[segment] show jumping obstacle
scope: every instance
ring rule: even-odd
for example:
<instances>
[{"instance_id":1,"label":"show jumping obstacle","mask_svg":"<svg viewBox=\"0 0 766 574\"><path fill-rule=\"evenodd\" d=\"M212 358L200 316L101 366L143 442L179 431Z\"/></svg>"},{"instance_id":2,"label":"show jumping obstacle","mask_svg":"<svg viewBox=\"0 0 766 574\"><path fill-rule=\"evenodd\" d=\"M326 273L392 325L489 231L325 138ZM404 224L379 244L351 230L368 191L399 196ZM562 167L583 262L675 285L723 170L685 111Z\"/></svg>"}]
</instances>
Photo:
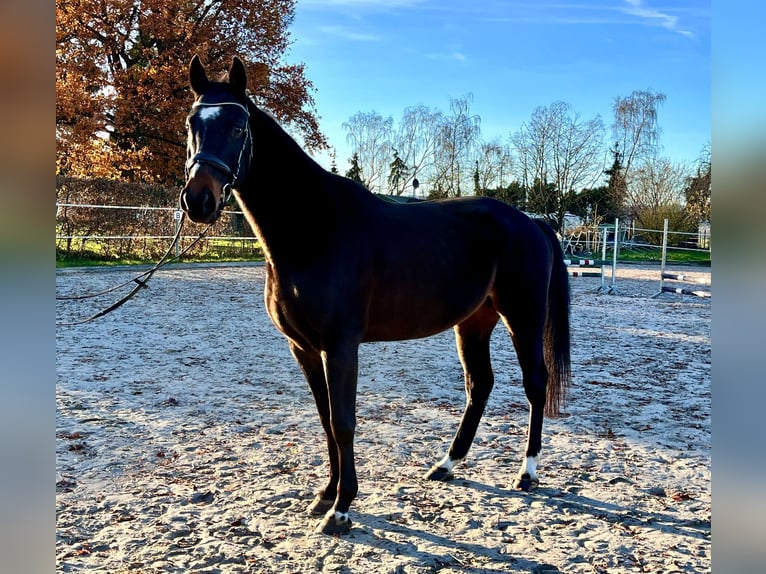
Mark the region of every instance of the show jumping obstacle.
<instances>
[{"instance_id":1,"label":"show jumping obstacle","mask_svg":"<svg viewBox=\"0 0 766 574\"><path fill-rule=\"evenodd\" d=\"M614 239L613 260L606 260L607 238L608 233L605 228L603 232L602 249L602 259L564 259L569 277L600 277L601 283L597 291L612 294L617 294L616 284L617 246L617 241L619 225L619 219L615 219ZM611 267L611 283L607 287L606 280L606 275L605 271L606 267ZM595 271L595 267L600 267L600 271Z\"/></svg>"},{"instance_id":2,"label":"show jumping obstacle","mask_svg":"<svg viewBox=\"0 0 766 574\"><path fill-rule=\"evenodd\" d=\"M701 278L679 273L666 272L668 232L668 219L664 220L659 291L651 298L655 298L664 293L670 293L705 298L711 297L711 280L707 278ZM698 289L688 288L692 284L696 284L709 288L707 289ZM683 286L665 285L668 281L672 282L674 281L687 285Z\"/></svg>"}]
</instances>

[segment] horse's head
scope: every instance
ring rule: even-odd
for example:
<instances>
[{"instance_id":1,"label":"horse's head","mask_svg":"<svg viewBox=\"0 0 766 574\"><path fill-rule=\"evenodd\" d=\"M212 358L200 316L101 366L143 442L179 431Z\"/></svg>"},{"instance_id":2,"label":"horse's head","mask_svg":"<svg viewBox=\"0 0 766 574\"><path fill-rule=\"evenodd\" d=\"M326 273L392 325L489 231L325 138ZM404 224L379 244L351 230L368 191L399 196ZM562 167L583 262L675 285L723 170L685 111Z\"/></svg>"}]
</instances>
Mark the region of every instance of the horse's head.
<instances>
[{"instance_id":1,"label":"horse's head","mask_svg":"<svg viewBox=\"0 0 766 574\"><path fill-rule=\"evenodd\" d=\"M230 197L233 188L238 188L247 178L253 145L249 122L250 116L246 91L247 79L243 63L235 57L228 73L228 82L210 82L198 57L194 55L189 68L190 85L196 97L187 120L187 144L186 183L180 195L180 206L193 221L207 223L215 222Z\"/></svg>"}]
</instances>

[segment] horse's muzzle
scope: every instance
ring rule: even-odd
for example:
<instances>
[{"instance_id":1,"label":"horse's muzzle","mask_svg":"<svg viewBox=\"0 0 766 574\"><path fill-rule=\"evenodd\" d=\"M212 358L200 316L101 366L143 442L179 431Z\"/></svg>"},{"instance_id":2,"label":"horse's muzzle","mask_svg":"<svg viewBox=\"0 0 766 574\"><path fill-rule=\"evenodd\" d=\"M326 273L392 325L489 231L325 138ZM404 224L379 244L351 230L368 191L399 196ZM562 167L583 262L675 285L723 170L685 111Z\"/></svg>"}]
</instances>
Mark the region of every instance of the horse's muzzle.
<instances>
[{"instance_id":1,"label":"horse's muzzle","mask_svg":"<svg viewBox=\"0 0 766 574\"><path fill-rule=\"evenodd\" d=\"M180 204L182 209L192 221L199 223L212 223L216 221L220 214L220 204L213 191L206 187L199 190L192 190L188 185L181 191L180 198Z\"/></svg>"},{"instance_id":2,"label":"horse's muzzle","mask_svg":"<svg viewBox=\"0 0 766 574\"><path fill-rule=\"evenodd\" d=\"M194 170L180 194L179 201L182 209L192 221L199 223L205 223L209 224L215 222L220 215L223 207L224 183L218 180L216 171L203 166Z\"/></svg>"}]
</instances>

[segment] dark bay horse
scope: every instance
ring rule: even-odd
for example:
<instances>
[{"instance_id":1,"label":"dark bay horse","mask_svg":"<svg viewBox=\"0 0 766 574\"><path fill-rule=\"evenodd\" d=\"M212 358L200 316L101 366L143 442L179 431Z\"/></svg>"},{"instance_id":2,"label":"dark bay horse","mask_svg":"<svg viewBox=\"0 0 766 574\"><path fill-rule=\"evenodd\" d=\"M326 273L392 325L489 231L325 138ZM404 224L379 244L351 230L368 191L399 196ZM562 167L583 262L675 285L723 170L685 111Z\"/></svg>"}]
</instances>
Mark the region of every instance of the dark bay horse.
<instances>
[{"instance_id":1,"label":"dark bay horse","mask_svg":"<svg viewBox=\"0 0 766 574\"><path fill-rule=\"evenodd\" d=\"M488 197L403 204L384 202L357 183L324 170L267 114L258 108L247 95L245 66L236 57L223 81L210 81L196 55L189 66L190 83L196 97L188 117L187 180L179 201L192 221L215 222L232 193L264 248L267 276L265 296L268 315L285 338L311 389L328 444L330 477L308 509L313 515L325 515L318 529L331 535L350 529L349 508L357 493L354 447L358 349L363 342L422 338L454 327L459 357L464 371L467 403L456 434L445 457L425 474L431 480L449 480L455 466L466 457L495 380L490 362L490 335L500 318L510 333L523 374L523 384L530 406L527 449L514 487L525 491L535 487L544 415L556 416L570 381L569 281L560 246L550 226Z\"/></svg>"}]
</instances>

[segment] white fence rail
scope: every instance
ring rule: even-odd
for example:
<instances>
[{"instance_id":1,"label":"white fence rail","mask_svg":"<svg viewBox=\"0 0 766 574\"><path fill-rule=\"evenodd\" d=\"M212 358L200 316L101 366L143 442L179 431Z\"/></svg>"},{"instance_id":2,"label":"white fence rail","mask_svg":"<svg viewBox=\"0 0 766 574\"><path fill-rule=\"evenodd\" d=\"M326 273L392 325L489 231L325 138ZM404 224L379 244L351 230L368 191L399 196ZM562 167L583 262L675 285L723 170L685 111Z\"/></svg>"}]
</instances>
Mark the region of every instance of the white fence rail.
<instances>
[{"instance_id":1,"label":"white fence rail","mask_svg":"<svg viewBox=\"0 0 766 574\"><path fill-rule=\"evenodd\" d=\"M165 207L110 205L70 203L56 203L57 214L56 245L60 248L65 245L70 249L85 250L89 244L105 245L110 242L131 241L171 241L176 234L181 217L179 208ZM153 221L151 225L156 231L160 228L167 229L167 233L108 233L74 231L66 233L67 210L126 210L135 212L135 220L139 222L150 214L168 214L167 222ZM567 255L597 254L606 243L613 249L615 242L613 224L594 226L581 226L570 230L561 238L562 247ZM241 211L225 210L220 221L206 239L208 249L211 242L237 244L250 249L257 247L257 238L253 237ZM632 226L618 229L617 248L645 249L659 253L664 230L643 229ZM710 252L710 228L701 226L699 232L670 232L671 236L683 238L671 249ZM192 241L197 238L197 234L182 235L181 241ZM656 242L647 241L653 235L657 238ZM68 227L77 227L76 223Z\"/></svg>"},{"instance_id":2,"label":"white fence rail","mask_svg":"<svg viewBox=\"0 0 766 574\"><path fill-rule=\"evenodd\" d=\"M617 233L617 250L626 248L656 253L659 261L663 242L671 238L668 247L676 251L693 251L710 253L711 238L709 225L701 225L698 232L669 231L667 236L663 237L663 230L639 228L631 225L619 229ZM614 232L614 224L603 224L598 226L581 226L570 230L562 237L562 247L567 255L588 255L597 253L604 242L605 236L610 249L614 248L615 243Z\"/></svg>"},{"instance_id":3,"label":"white fence rail","mask_svg":"<svg viewBox=\"0 0 766 574\"><path fill-rule=\"evenodd\" d=\"M58 250L74 255L92 250L111 255L123 254L127 251L143 252L144 256L164 250L161 243L173 241L181 221L182 212L176 208L168 207L110 205L83 203L56 203L56 245ZM258 239L252 235L241 211L225 210L217 223L201 242L201 251L225 250L240 250L246 255L256 254L259 250ZM182 244L196 240L204 225L189 223L181 236L177 251L182 250ZM92 214L96 212L121 211L133 211L135 216L122 216L118 222ZM87 209L92 213L82 215Z\"/></svg>"}]
</instances>

